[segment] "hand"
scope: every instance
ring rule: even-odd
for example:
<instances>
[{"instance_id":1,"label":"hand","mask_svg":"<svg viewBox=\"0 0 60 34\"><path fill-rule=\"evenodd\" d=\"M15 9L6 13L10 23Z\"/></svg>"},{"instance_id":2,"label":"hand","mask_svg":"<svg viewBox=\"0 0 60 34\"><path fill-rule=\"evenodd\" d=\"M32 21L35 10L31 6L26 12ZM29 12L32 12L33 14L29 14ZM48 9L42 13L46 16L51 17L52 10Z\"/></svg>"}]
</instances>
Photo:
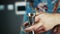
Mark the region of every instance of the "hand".
<instances>
[{"instance_id":1,"label":"hand","mask_svg":"<svg viewBox=\"0 0 60 34\"><path fill-rule=\"evenodd\" d=\"M58 17L60 17L55 15L55 13L53 17L53 14L43 13L42 14L38 14L35 18L35 24L34 24L31 26L25 29L26 32L29 32L33 30L38 34L44 32L45 32L51 29L56 25L59 23L57 21L58 20L60 19ZM57 17L57 20L56 20L56 16ZM59 22L60 22L60 21L59 21Z\"/></svg>"}]
</instances>

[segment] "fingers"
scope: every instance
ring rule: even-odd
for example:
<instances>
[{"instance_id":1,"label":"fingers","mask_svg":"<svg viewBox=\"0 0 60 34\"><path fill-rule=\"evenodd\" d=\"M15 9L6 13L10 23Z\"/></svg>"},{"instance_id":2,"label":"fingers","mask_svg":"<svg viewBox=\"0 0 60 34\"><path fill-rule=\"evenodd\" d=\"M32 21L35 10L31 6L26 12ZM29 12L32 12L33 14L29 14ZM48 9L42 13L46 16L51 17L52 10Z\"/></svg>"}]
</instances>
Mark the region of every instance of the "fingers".
<instances>
[{"instance_id":1,"label":"fingers","mask_svg":"<svg viewBox=\"0 0 60 34\"><path fill-rule=\"evenodd\" d=\"M44 26L39 27L36 31L37 34L38 31L38 34L44 32L45 32L45 30Z\"/></svg>"},{"instance_id":2,"label":"fingers","mask_svg":"<svg viewBox=\"0 0 60 34\"><path fill-rule=\"evenodd\" d=\"M40 14L36 14L35 19L35 23L37 23L25 29L26 32L31 32L29 31L35 30L36 31L41 25L42 27L42 23L39 23L40 19L38 16ZM25 21L24 26L28 26L29 24L30 23L26 22ZM41 29L42 29L42 28L41 27Z\"/></svg>"},{"instance_id":3,"label":"fingers","mask_svg":"<svg viewBox=\"0 0 60 34\"><path fill-rule=\"evenodd\" d=\"M25 27L27 27L29 24L27 20L23 25Z\"/></svg>"},{"instance_id":4,"label":"fingers","mask_svg":"<svg viewBox=\"0 0 60 34\"><path fill-rule=\"evenodd\" d=\"M40 27L42 26L42 23L38 23L36 24L31 26L25 29L26 32L29 32L34 30L35 31Z\"/></svg>"},{"instance_id":5,"label":"fingers","mask_svg":"<svg viewBox=\"0 0 60 34\"><path fill-rule=\"evenodd\" d=\"M34 27L35 26L31 26L27 28L26 27L25 31L28 32L32 31Z\"/></svg>"}]
</instances>

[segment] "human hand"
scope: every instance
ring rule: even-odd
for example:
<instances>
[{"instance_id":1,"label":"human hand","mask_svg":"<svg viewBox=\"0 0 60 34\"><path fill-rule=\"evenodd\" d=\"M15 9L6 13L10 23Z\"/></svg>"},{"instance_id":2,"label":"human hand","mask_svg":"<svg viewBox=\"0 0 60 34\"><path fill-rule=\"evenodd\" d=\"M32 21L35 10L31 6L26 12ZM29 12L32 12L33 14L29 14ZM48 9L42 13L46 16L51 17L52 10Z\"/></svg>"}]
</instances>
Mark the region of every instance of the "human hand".
<instances>
[{"instance_id":1,"label":"human hand","mask_svg":"<svg viewBox=\"0 0 60 34\"><path fill-rule=\"evenodd\" d=\"M56 25L58 24L57 20L55 18L57 17L52 15L54 14L42 13L42 14L38 14L35 18L35 24L34 24L31 26L25 29L26 32L29 32L33 30L36 31L34 32L38 34L44 32L45 32L51 29ZM58 20L59 15L57 18ZM60 21L59 20L59 22L60 22Z\"/></svg>"}]
</instances>

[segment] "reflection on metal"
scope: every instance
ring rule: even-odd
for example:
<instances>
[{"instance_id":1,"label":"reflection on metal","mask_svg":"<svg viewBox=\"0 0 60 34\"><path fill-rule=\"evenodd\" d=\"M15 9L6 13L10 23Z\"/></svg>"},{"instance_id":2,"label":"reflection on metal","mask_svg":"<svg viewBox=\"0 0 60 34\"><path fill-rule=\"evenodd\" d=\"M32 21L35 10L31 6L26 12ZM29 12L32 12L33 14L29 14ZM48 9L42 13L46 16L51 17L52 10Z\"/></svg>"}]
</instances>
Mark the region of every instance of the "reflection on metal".
<instances>
[{"instance_id":1,"label":"reflection on metal","mask_svg":"<svg viewBox=\"0 0 60 34\"><path fill-rule=\"evenodd\" d=\"M10 4L7 6L8 10L13 10L13 6L14 5Z\"/></svg>"},{"instance_id":2,"label":"reflection on metal","mask_svg":"<svg viewBox=\"0 0 60 34\"><path fill-rule=\"evenodd\" d=\"M26 2L24 1L22 2L15 2L15 11L17 15L24 14L25 14L26 8Z\"/></svg>"},{"instance_id":3,"label":"reflection on metal","mask_svg":"<svg viewBox=\"0 0 60 34\"><path fill-rule=\"evenodd\" d=\"M4 10L5 6L4 5L0 5L0 10Z\"/></svg>"}]
</instances>

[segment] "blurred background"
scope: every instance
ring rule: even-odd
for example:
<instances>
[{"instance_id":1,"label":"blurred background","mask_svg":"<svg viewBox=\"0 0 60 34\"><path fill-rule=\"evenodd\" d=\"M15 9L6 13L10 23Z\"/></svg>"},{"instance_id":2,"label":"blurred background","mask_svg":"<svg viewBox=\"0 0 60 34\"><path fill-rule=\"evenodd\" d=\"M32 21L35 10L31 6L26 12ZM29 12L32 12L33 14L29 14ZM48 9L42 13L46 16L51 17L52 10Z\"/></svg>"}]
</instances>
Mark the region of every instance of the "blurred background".
<instances>
[{"instance_id":1,"label":"blurred background","mask_svg":"<svg viewBox=\"0 0 60 34\"><path fill-rule=\"evenodd\" d=\"M25 0L0 0L0 34L20 34L20 26L23 21L23 14L24 14L24 12L21 13L21 14L17 10L20 10L18 9L15 11L15 4L16 4L16 2L22 2L22 1L24 2ZM23 8L25 8L23 7ZM26 10L24 9L24 10ZM22 9L23 10L23 9ZM17 11L17 12L16 11ZM23 13L23 14L22 14Z\"/></svg>"}]
</instances>

